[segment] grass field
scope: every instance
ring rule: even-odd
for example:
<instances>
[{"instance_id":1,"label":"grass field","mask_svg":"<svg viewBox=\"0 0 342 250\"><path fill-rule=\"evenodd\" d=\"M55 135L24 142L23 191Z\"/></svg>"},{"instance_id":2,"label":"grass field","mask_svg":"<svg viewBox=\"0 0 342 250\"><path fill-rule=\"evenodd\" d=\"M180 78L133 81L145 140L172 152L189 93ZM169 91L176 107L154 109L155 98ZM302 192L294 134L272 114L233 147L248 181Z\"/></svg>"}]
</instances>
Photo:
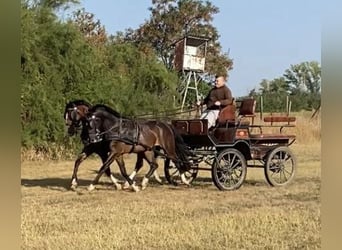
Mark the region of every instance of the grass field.
<instances>
[{"instance_id":1,"label":"grass field","mask_svg":"<svg viewBox=\"0 0 342 250\"><path fill-rule=\"evenodd\" d=\"M200 172L192 187L161 185L152 180L146 190L136 193L128 191L118 191L113 188L108 178L104 176L94 192L89 193L86 189L101 164L97 157L84 161L79 170L80 185L77 192L70 191L69 187L74 161L22 161L21 183L22 187L21 243L22 249L200 249L321 249L320 194L321 179L320 142L306 144L295 144L291 147L298 159L298 171L294 182L287 187L281 188L272 188L266 182L262 169L249 168L244 185L238 190L230 192L220 192L212 183L209 172ZM126 158L126 166L133 166L136 158L132 155ZM113 164L112 171L120 177L117 165ZM163 167L160 163L159 173L163 178ZM139 182L144 172L142 171L137 177Z\"/></svg>"}]
</instances>

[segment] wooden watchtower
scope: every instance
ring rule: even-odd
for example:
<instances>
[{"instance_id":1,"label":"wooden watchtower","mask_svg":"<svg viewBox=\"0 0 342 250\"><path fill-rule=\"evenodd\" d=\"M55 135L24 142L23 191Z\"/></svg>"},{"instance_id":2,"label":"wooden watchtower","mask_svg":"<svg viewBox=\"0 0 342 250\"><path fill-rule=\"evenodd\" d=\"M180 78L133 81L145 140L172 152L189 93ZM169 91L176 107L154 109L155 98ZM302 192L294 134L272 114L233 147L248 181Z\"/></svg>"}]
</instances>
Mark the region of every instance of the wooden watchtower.
<instances>
[{"instance_id":1,"label":"wooden watchtower","mask_svg":"<svg viewBox=\"0 0 342 250\"><path fill-rule=\"evenodd\" d=\"M189 90L194 90L196 94L196 100L198 101L200 98L198 92L198 84L202 79L198 76L205 71L205 60L207 49L207 44L210 39L206 37L192 36L187 36L175 42L175 51L174 68L182 75L179 88L182 97L182 101L181 108L183 110L187 97L187 95Z\"/></svg>"}]
</instances>

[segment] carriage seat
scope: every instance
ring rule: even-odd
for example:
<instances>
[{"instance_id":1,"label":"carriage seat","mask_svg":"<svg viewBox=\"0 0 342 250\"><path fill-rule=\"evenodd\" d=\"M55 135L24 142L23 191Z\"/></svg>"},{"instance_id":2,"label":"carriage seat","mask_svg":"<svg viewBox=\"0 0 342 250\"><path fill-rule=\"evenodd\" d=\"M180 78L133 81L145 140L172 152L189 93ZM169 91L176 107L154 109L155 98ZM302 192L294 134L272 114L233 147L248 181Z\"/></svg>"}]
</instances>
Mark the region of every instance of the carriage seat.
<instances>
[{"instance_id":1,"label":"carriage seat","mask_svg":"<svg viewBox=\"0 0 342 250\"><path fill-rule=\"evenodd\" d=\"M226 123L235 123L236 113L236 107L234 103L232 104L227 106L220 110L217 121L217 125L222 126L222 125L226 125Z\"/></svg>"},{"instance_id":2,"label":"carriage seat","mask_svg":"<svg viewBox=\"0 0 342 250\"><path fill-rule=\"evenodd\" d=\"M245 119L251 119L251 123L254 124L255 112L256 100L252 98L247 98L243 100L242 100L238 108L238 114L236 114L236 105L234 101L232 105L229 105L225 107L220 111L219 116L217 122L217 126L223 127L221 126L238 125L244 125L248 126L250 123L250 121Z\"/></svg>"}]
</instances>

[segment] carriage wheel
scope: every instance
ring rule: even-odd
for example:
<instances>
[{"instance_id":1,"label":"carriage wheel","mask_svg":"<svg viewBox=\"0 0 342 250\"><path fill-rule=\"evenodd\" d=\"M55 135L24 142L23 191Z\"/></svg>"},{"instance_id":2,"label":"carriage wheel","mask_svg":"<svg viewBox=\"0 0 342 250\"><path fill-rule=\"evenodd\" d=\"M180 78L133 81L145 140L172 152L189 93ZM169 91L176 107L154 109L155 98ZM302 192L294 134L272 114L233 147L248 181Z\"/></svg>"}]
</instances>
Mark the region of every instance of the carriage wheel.
<instances>
[{"instance_id":1,"label":"carriage wheel","mask_svg":"<svg viewBox=\"0 0 342 250\"><path fill-rule=\"evenodd\" d=\"M238 189L243 183L246 177L247 170L247 166L245 158L242 153L235 149L225 149L217 156L217 160L213 163L212 168L212 178L214 183L219 190L226 191Z\"/></svg>"},{"instance_id":2,"label":"carriage wheel","mask_svg":"<svg viewBox=\"0 0 342 250\"><path fill-rule=\"evenodd\" d=\"M289 148L285 146L281 146L274 149L268 155L264 170L266 179L268 183L272 186L284 186L290 183L293 179L295 175L296 169L296 160L294 155Z\"/></svg>"},{"instance_id":3,"label":"carriage wheel","mask_svg":"<svg viewBox=\"0 0 342 250\"><path fill-rule=\"evenodd\" d=\"M182 183L179 170L178 169L174 163L169 159L165 159L164 166L164 171L165 177L170 184L177 185L182 184ZM190 183L196 178L198 173L198 169L197 166L192 166L192 168L191 168L185 172L185 176L189 183Z\"/></svg>"}]
</instances>

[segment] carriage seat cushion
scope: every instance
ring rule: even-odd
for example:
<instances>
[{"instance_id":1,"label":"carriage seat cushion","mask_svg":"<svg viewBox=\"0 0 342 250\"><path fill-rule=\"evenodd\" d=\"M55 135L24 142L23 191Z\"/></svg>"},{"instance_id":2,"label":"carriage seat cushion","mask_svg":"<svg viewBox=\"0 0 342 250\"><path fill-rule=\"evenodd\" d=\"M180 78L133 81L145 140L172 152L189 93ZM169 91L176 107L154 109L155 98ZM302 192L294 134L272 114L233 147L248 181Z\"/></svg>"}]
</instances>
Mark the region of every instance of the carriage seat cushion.
<instances>
[{"instance_id":1,"label":"carriage seat cushion","mask_svg":"<svg viewBox=\"0 0 342 250\"><path fill-rule=\"evenodd\" d=\"M217 120L218 124L225 124L226 122L230 122L234 123L235 121L236 113L236 109L235 105L227 105L227 106L220 110L220 112Z\"/></svg>"}]
</instances>

